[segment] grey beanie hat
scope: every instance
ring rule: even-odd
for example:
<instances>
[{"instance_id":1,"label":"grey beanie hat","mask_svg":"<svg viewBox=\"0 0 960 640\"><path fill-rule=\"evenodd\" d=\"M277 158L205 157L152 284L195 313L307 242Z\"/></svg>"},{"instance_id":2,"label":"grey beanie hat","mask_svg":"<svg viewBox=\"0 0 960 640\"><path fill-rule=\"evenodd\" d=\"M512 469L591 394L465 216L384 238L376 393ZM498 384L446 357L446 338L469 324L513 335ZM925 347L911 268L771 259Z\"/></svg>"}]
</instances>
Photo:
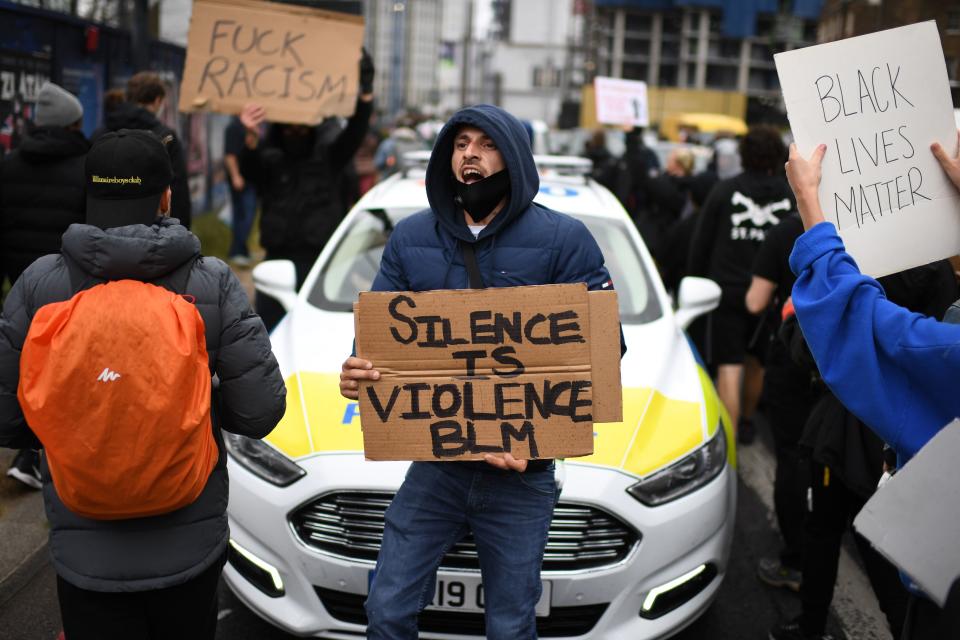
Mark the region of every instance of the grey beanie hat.
<instances>
[{"instance_id":1,"label":"grey beanie hat","mask_svg":"<svg viewBox=\"0 0 960 640\"><path fill-rule=\"evenodd\" d=\"M52 126L65 127L73 124L83 117L83 107L75 96L54 83L47 81L41 88L39 93L34 121L37 126Z\"/></svg>"}]
</instances>

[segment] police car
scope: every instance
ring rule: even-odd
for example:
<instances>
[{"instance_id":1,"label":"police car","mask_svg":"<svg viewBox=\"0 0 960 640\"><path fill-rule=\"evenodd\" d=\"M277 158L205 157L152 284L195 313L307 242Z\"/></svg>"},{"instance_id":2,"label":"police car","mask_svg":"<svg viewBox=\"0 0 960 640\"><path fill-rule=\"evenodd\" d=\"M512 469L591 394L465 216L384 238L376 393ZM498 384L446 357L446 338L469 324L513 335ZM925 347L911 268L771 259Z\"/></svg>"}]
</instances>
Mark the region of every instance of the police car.
<instances>
[{"instance_id":1,"label":"police car","mask_svg":"<svg viewBox=\"0 0 960 640\"><path fill-rule=\"evenodd\" d=\"M542 180L537 203L581 218L600 245L618 292L622 327L629 350L622 361L623 423L595 425L595 454L557 462L557 480L562 489L551 526L542 569L543 595L536 609L540 638L665 638L693 622L711 604L725 575L733 533L736 496L734 438L712 383L683 331L690 321L716 306L720 293L714 282L690 277L681 284L675 311L639 234L614 195L588 178L590 162L575 158L536 157ZM375 186L351 209L297 293L293 265L285 261L263 262L253 271L257 289L280 300L288 312L271 337L288 389L286 417L263 443L226 433L231 490L228 510L231 536L225 580L234 593L257 614L293 635L346 639L363 638L366 620L363 605L381 541L384 513L404 477L408 463L365 461L358 405L339 396L339 368L351 350L354 327L352 304L372 283L388 235L399 220L427 206L423 153L419 164ZM454 547L441 562L433 602L420 616L421 638L474 638L483 636L483 593L476 548L469 536Z\"/></svg>"}]
</instances>

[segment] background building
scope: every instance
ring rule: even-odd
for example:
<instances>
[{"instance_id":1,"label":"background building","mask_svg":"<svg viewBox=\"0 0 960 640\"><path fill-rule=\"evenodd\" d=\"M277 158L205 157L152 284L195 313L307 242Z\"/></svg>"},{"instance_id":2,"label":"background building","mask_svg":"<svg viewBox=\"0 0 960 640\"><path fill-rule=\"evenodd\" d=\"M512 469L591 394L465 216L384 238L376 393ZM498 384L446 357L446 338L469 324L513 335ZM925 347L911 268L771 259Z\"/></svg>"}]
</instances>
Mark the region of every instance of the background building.
<instances>
[{"instance_id":1,"label":"background building","mask_svg":"<svg viewBox=\"0 0 960 640\"><path fill-rule=\"evenodd\" d=\"M957 74L960 63L960 0L898 0L894 1L868 0L825 0L817 33L817 42L827 42L932 19L936 20L946 61L946 65L954 107L960 106L960 79Z\"/></svg>"},{"instance_id":2,"label":"background building","mask_svg":"<svg viewBox=\"0 0 960 640\"><path fill-rule=\"evenodd\" d=\"M378 106L388 114L394 114L402 110L416 108L420 109L438 103L440 95L438 73L440 50L443 3L439 0L365 0L364 15L366 22L365 40L376 65L375 91L378 96Z\"/></svg>"},{"instance_id":3,"label":"background building","mask_svg":"<svg viewBox=\"0 0 960 640\"><path fill-rule=\"evenodd\" d=\"M595 0L588 28L593 54L587 61L587 71L600 75L645 81L649 86L699 90L706 89L739 92L748 96L747 121L785 121L773 53L815 44L822 0L615 0Z\"/></svg>"},{"instance_id":4,"label":"background building","mask_svg":"<svg viewBox=\"0 0 960 640\"><path fill-rule=\"evenodd\" d=\"M555 123L560 112L562 102L572 85L578 89L584 81L583 74L582 40L585 30L585 2L572 0L492 0L493 14L488 30L489 35L480 51L479 67L486 72L481 79L481 98L498 104L518 117Z\"/></svg>"}]
</instances>

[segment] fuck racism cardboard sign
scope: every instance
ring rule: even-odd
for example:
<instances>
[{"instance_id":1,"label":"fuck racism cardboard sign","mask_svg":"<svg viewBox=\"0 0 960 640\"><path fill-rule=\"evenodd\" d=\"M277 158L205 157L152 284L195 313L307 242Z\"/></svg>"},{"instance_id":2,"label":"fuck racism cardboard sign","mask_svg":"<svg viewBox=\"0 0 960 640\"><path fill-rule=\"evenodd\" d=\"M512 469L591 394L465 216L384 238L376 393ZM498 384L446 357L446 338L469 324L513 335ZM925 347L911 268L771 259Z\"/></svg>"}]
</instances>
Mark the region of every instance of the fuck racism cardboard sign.
<instances>
[{"instance_id":1,"label":"fuck racism cardboard sign","mask_svg":"<svg viewBox=\"0 0 960 640\"><path fill-rule=\"evenodd\" d=\"M193 4L184 74L181 86L179 109L184 112L201 110L238 114L246 103L257 103L265 108L267 120L277 122L315 124L327 116L349 116L354 112L358 89L359 71L364 25L361 17L291 5L250 0L197 0Z\"/></svg>"},{"instance_id":2,"label":"fuck racism cardboard sign","mask_svg":"<svg viewBox=\"0 0 960 640\"><path fill-rule=\"evenodd\" d=\"M583 456L593 453L593 423L622 421L622 394L620 382L620 335L616 292L608 291L588 292L584 284L574 284L454 291L361 293L355 311L358 356L372 361L381 374L380 381L361 383L359 400L366 458L374 460L481 460L485 454L507 452L521 459Z\"/></svg>"},{"instance_id":3,"label":"fuck racism cardboard sign","mask_svg":"<svg viewBox=\"0 0 960 640\"><path fill-rule=\"evenodd\" d=\"M819 143L827 144L819 195L825 218L836 226L846 247L864 273L878 277L960 253L960 198L928 148L936 140L951 154L957 151L957 134L943 52L935 22L930 21L774 55L793 136L802 155L808 158Z\"/></svg>"}]
</instances>

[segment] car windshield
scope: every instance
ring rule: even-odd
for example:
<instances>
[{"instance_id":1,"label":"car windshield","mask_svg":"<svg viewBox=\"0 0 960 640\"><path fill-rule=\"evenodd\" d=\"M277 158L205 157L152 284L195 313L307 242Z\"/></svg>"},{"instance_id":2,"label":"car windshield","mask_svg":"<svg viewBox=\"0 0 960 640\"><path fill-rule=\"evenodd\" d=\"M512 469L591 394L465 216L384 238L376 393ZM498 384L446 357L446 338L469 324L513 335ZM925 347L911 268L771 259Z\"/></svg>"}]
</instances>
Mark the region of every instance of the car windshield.
<instances>
[{"instance_id":1,"label":"car windshield","mask_svg":"<svg viewBox=\"0 0 960 640\"><path fill-rule=\"evenodd\" d=\"M351 311L360 291L369 290L377 272L384 247L391 231L399 220L418 210L417 209L365 209L356 216L309 293L308 300L314 306L331 311ZM637 324L653 321L663 315L652 286L651 276L645 268L623 222L593 217L581 217L601 248L617 291L622 322Z\"/></svg>"}]
</instances>

